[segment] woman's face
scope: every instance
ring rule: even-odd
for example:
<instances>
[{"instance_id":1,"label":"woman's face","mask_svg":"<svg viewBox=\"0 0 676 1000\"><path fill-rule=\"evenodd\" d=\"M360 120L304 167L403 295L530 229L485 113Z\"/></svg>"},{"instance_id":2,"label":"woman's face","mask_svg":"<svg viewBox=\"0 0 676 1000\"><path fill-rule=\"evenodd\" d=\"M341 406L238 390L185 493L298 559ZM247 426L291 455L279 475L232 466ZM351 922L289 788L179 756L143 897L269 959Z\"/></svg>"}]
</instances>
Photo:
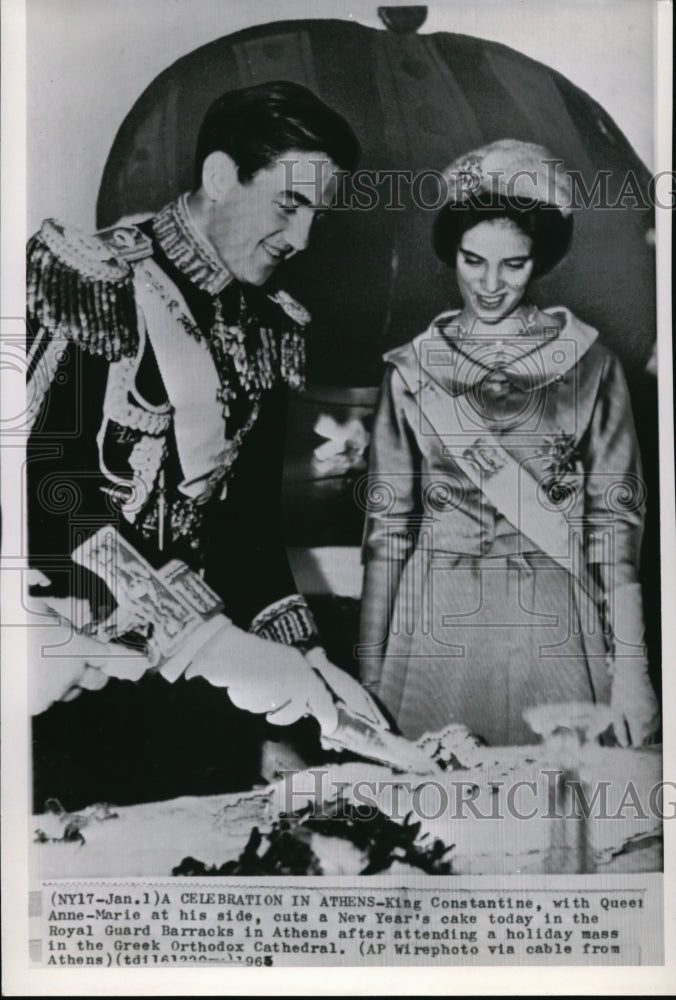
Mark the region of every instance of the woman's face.
<instances>
[{"instance_id":1,"label":"woman's face","mask_svg":"<svg viewBox=\"0 0 676 1000\"><path fill-rule=\"evenodd\" d=\"M466 311L483 322L494 323L511 314L522 301L533 270L532 241L515 223L508 219L491 219L479 223L463 234L457 253L457 280Z\"/></svg>"}]
</instances>

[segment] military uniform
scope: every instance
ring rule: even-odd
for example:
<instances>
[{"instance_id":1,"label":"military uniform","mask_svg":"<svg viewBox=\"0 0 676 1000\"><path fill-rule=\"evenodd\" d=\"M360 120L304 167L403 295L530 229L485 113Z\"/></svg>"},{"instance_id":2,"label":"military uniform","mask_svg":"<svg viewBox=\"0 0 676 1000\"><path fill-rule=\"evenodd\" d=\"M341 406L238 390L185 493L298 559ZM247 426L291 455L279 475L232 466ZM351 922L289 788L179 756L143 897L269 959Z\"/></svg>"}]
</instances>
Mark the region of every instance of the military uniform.
<instances>
[{"instance_id":1,"label":"military uniform","mask_svg":"<svg viewBox=\"0 0 676 1000\"><path fill-rule=\"evenodd\" d=\"M296 591L284 544L279 510L287 393L303 384L305 310L282 291L272 294L234 281L211 245L193 225L184 196L138 226L119 226L87 238L49 219L30 242L28 256L29 389L28 510L30 563L50 579L49 593L88 597L95 618L102 619L111 611L110 594L69 557L77 544L104 524L113 523L155 568L179 557L218 593L232 622L263 637L307 648L317 642L311 612ZM147 676L136 687L111 680L104 692L83 695L71 705L56 705L34 721L37 806L46 795L62 796L68 809L96 798L116 801L167 797L180 791L214 791L251 780L250 767L232 768L233 754L242 764L242 739L261 723L230 708L226 697L198 681L168 685L162 678Z\"/></svg>"}]
</instances>

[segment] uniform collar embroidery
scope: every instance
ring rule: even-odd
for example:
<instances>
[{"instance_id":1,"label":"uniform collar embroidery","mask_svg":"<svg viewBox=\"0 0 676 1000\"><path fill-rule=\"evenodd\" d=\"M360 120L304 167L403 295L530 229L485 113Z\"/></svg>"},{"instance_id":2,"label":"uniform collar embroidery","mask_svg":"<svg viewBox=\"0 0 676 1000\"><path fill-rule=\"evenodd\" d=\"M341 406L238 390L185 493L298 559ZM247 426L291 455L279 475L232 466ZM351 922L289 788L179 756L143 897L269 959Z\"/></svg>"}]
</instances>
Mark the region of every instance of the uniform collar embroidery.
<instances>
[{"instance_id":1,"label":"uniform collar embroidery","mask_svg":"<svg viewBox=\"0 0 676 1000\"><path fill-rule=\"evenodd\" d=\"M178 268L200 289L213 296L220 294L233 278L211 243L198 230L189 211L186 194L182 194L178 200L167 205L153 218L152 226L155 237L169 260Z\"/></svg>"}]
</instances>

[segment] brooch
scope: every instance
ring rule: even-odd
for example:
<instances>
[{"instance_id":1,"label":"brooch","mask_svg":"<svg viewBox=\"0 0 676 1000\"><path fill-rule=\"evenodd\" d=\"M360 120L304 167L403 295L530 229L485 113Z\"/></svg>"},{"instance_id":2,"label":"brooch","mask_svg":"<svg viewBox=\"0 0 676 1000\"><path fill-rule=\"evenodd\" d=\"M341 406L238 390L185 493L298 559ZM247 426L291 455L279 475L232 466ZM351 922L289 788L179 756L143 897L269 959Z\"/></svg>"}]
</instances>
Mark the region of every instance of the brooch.
<instances>
[{"instance_id":1,"label":"brooch","mask_svg":"<svg viewBox=\"0 0 676 1000\"><path fill-rule=\"evenodd\" d=\"M577 443L573 434L561 431L553 435L544 436L544 444L540 454L543 469L550 472L554 476L558 476L575 471L575 464L578 457L577 450Z\"/></svg>"}]
</instances>

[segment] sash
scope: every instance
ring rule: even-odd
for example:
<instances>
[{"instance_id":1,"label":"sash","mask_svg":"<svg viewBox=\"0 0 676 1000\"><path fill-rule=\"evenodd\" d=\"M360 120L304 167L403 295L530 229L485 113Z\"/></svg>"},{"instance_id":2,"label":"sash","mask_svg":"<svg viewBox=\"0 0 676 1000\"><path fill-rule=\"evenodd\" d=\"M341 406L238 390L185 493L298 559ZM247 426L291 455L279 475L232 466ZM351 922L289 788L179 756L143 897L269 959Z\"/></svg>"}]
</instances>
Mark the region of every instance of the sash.
<instances>
[{"instance_id":1,"label":"sash","mask_svg":"<svg viewBox=\"0 0 676 1000\"><path fill-rule=\"evenodd\" d=\"M563 567L598 605L601 601L600 589L589 573L579 532L570 525L564 513L552 507L538 480L514 456L505 445L511 440L505 433L500 440L485 426L470 444L458 443L461 439L467 440L467 430L458 423L455 403L448 393L433 380L429 380L418 398L421 416L444 446L445 451L486 498L519 532L528 538L544 553ZM445 428L445 434L439 431L440 426Z\"/></svg>"},{"instance_id":2,"label":"sash","mask_svg":"<svg viewBox=\"0 0 676 1000\"><path fill-rule=\"evenodd\" d=\"M174 429L179 459L184 478L179 488L183 494L197 500L209 491L209 476L222 464L227 454L223 406L219 399L220 382L217 371L206 342L188 335L181 320L187 317L193 325L194 320L180 292L153 260L145 259L134 267L134 284L137 307L143 319L174 414Z\"/></svg>"}]
</instances>

